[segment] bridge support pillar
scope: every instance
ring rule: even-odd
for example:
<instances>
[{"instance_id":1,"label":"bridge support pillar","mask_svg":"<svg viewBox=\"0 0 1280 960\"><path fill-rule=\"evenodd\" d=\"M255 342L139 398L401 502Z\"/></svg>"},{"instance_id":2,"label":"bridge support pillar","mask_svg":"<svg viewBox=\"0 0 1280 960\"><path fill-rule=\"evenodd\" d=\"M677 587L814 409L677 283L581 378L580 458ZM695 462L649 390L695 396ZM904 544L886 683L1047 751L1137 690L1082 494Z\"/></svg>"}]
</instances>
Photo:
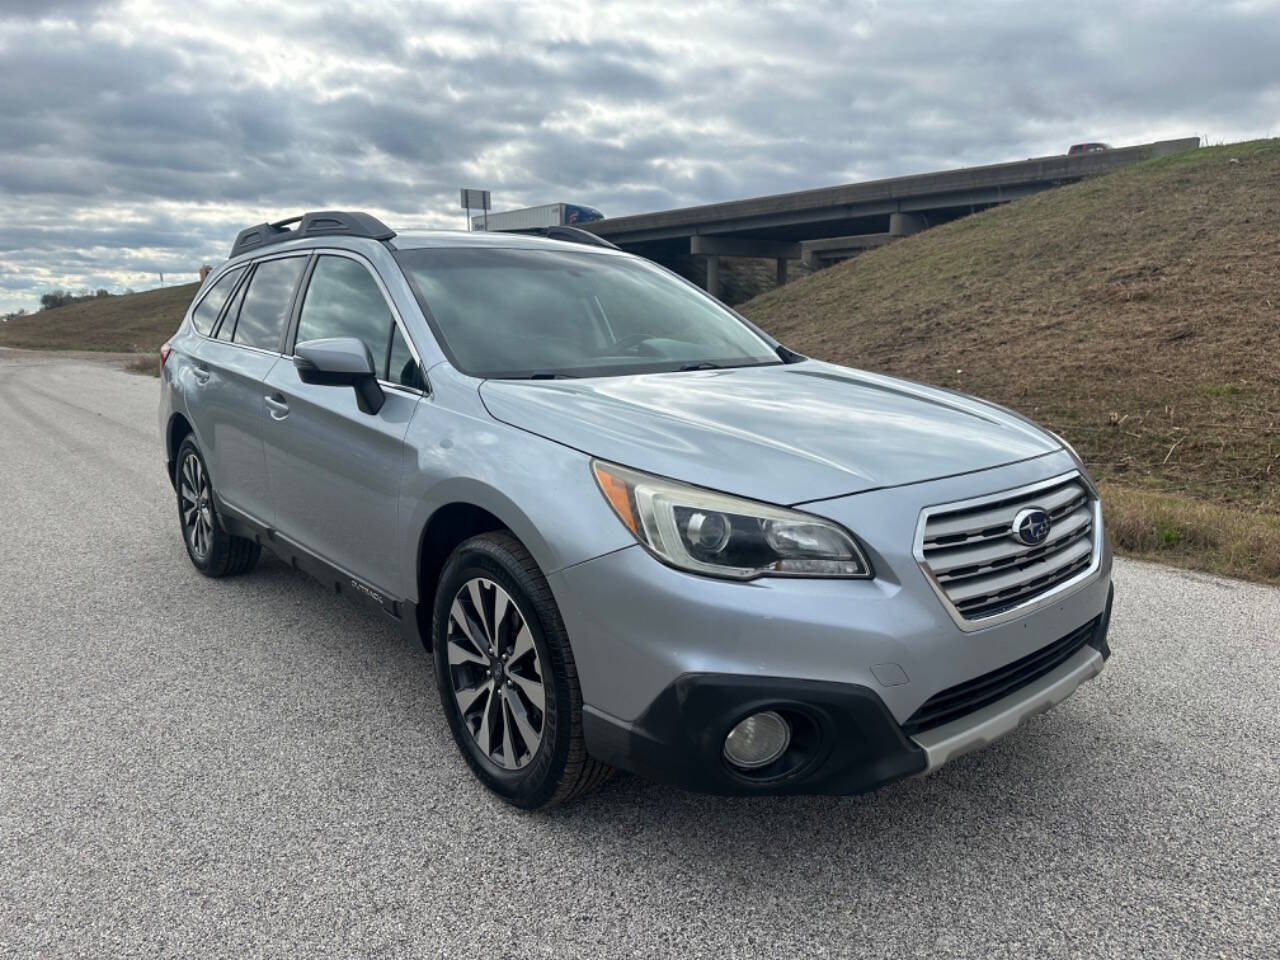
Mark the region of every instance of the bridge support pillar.
<instances>
[{"instance_id":1,"label":"bridge support pillar","mask_svg":"<svg viewBox=\"0 0 1280 960\"><path fill-rule=\"evenodd\" d=\"M706 258L706 290L711 296L719 298L721 296L720 265L720 257L717 255L708 255Z\"/></svg>"},{"instance_id":2,"label":"bridge support pillar","mask_svg":"<svg viewBox=\"0 0 1280 960\"><path fill-rule=\"evenodd\" d=\"M889 229L889 236L900 237L919 232L925 229L927 225L924 217L918 214L894 212L890 214Z\"/></svg>"},{"instance_id":3,"label":"bridge support pillar","mask_svg":"<svg viewBox=\"0 0 1280 960\"><path fill-rule=\"evenodd\" d=\"M778 258L776 261L776 285L780 287L786 284L788 279L788 260L784 258Z\"/></svg>"}]
</instances>

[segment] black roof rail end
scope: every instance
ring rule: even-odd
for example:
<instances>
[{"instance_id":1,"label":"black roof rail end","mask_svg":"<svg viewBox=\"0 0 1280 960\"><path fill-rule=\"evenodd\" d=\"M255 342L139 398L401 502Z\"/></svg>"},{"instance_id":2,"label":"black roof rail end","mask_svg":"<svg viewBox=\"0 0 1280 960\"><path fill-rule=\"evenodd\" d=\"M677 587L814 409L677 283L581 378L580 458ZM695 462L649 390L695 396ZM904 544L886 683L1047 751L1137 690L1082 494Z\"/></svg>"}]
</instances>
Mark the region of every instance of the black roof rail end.
<instances>
[{"instance_id":1,"label":"black roof rail end","mask_svg":"<svg viewBox=\"0 0 1280 960\"><path fill-rule=\"evenodd\" d=\"M246 228L238 234L230 254L231 258L291 239L313 236L351 236L386 241L395 237L396 233L375 217L364 212L316 211L271 223L264 223ZM288 225L298 223L296 228L290 229Z\"/></svg>"}]
</instances>

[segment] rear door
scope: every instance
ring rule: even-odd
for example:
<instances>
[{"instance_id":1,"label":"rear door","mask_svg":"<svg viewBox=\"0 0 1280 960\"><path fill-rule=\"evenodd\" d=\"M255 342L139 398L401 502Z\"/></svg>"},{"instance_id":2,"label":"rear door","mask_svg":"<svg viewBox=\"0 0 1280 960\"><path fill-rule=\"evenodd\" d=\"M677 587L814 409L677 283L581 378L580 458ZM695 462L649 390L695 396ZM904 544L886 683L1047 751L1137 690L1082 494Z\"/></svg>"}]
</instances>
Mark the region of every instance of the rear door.
<instances>
[{"instance_id":1,"label":"rear door","mask_svg":"<svg viewBox=\"0 0 1280 960\"><path fill-rule=\"evenodd\" d=\"M266 456L277 531L330 564L392 596L404 596L396 559L399 491L407 426L425 389L417 356L406 338L383 285L367 262L352 254L337 252L318 255L308 279L287 351L291 355L293 343L338 336L356 337L369 347L386 399L377 415L360 412L353 388L304 384L287 358L272 368L265 383L270 408L264 426Z\"/></svg>"},{"instance_id":2,"label":"rear door","mask_svg":"<svg viewBox=\"0 0 1280 960\"><path fill-rule=\"evenodd\" d=\"M261 260L237 289L211 339L206 340L196 349L195 370L199 400L190 407L215 489L224 505L268 527L273 521L262 434L265 409L263 382L268 372L279 360L292 301L309 257L294 255Z\"/></svg>"}]
</instances>

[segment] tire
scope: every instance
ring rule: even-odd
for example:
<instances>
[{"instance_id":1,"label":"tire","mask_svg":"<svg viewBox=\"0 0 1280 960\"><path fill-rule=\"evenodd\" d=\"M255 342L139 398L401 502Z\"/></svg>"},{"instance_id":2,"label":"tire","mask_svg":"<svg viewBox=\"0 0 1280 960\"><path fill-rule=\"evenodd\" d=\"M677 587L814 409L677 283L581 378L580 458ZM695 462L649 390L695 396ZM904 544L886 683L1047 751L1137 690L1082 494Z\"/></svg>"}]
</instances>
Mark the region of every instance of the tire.
<instances>
[{"instance_id":1,"label":"tire","mask_svg":"<svg viewBox=\"0 0 1280 960\"><path fill-rule=\"evenodd\" d=\"M232 535L225 530L218 515L210 478L203 458L192 436L187 436L179 447L175 462L175 487L179 519L185 545L192 563L201 573L212 578L220 578L248 572L256 565L262 550L254 540Z\"/></svg>"},{"instance_id":2,"label":"tire","mask_svg":"<svg viewBox=\"0 0 1280 960\"><path fill-rule=\"evenodd\" d=\"M524 546L507 532L493 532L468 539L453 552L441 573L433 609L433 658L441 704L458 747L477 778L501 798L522 809L547 809L569 801L601 785L613 771L587 755L582 730L582 700L575 664L565 628L545 578Z\"/></svg>"}]
</instances>

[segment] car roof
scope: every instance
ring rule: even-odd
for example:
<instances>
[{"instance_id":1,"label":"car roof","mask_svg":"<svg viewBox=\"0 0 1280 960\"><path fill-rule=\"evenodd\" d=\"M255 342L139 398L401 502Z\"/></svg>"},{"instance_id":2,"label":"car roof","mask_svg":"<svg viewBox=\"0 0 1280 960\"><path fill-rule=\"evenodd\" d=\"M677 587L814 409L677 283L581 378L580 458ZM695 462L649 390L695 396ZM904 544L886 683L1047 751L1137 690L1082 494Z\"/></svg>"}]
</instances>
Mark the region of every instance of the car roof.
<instances>
[{"instance_id":1,"label":"car roof","mask_svg":"<svg viewBox=\"0 0 1280 960\"><path fill-rule=\"evenodd\" d=\"M564 252L569 251L634 258L633 254L614 248L518 233L420 229L396 234L389 244L394 250L475 248L482 249L523 249ZM230 258L218 267L217 273L221 274L226 269L253 261L265 256L303 253L320 248L337 248L357 251L367 244L382 246L383 241L360 237L320 235L285 240L260 249L249 250Z\"/></svg>"},{"instance_id":2,"label":"car roof","mask_svg":"<svg viewBox=\"0 0 1280 960\"><path fill-rule=\"evenodd\" d=\"M577 243L534 235L504 232L437 230L423 230L398 233L392 242L396 249L463 248L565 250L573 250L616 255L625 253L608 247Z\"/></svg>"}]
</instances>

